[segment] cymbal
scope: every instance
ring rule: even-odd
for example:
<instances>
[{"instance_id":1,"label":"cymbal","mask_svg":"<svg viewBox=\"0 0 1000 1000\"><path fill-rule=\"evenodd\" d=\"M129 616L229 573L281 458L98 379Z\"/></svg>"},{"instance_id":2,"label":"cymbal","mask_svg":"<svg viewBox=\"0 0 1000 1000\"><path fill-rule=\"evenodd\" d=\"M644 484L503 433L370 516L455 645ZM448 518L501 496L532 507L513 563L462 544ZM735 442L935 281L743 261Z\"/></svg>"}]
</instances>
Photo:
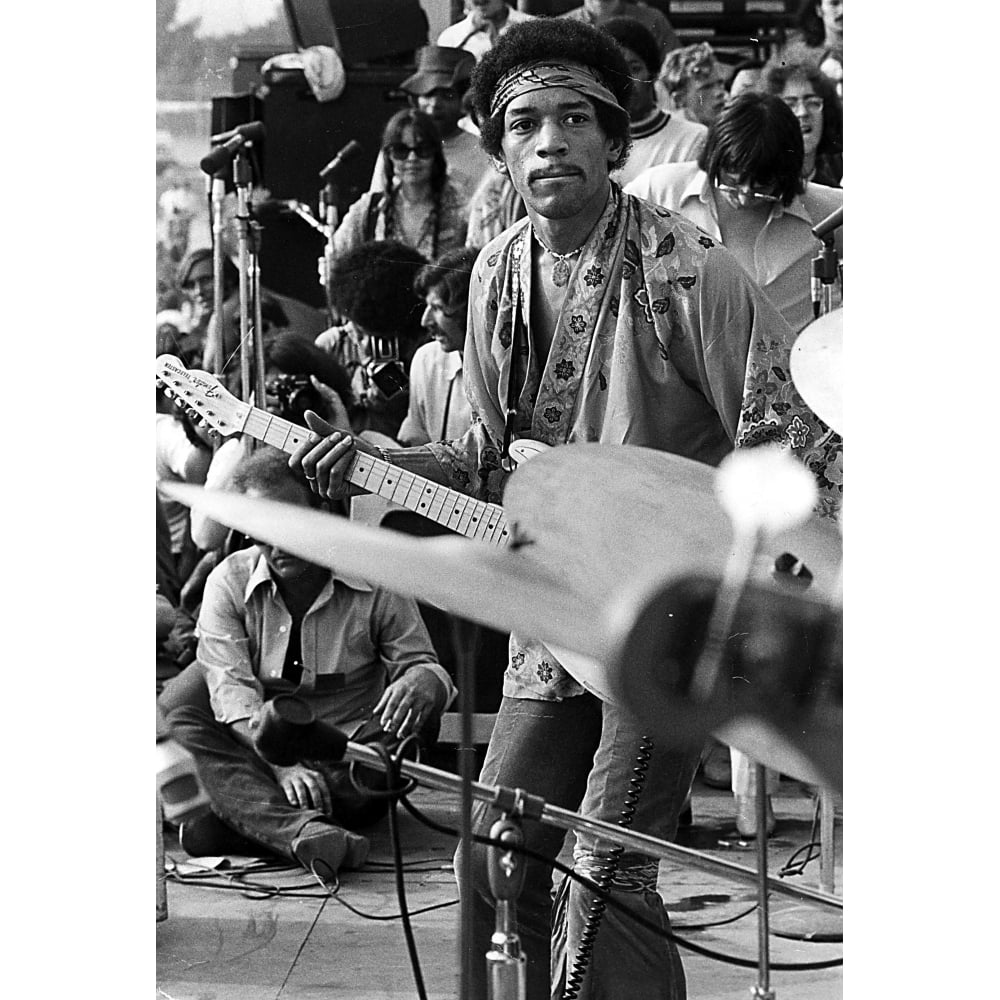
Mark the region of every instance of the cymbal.
<instances>
[{"instance_id":1,"label":"cymbal","mask_svg":"<svg viewBox=\"0 0 1000 1000\"><path fill-rule=\"evenodd\" d=\"M383 528L365 526L335 515L287 503L173 482L160 482L160 492L256 539L275 545L302 558L344 574L351 575L504 631L512 628L590 655L609 657L612 651L610 638L603 629L601 610L556 578L529 551L475 544L459 536L420 538Z\"/></svg>"},{"instance_id":2,"label":"cymbal","mask_svg":"<svg viewBox=\"0 0 1000 1000\"><path fill-rule=\"evenodd\" d=\"M531 542L531 551L560 579L601 607L622 592L637 593L670 579L693 573L720 576L734 547L733 525L715 495L716 468L703 463L646 447L583 443L566 445L545 452L518 467L507 486L503 504L515 536ZM802 560L813 574L810 592L839 603L842 538L835 524L812 515L805 524L778 533L764 541L757 578L768 580L776 557L790 552Z\"/></svg>"},{"instance_id":3,"label":"cymbal","mask_svg":"<svg viewBox=\"0 0 1000 1000\"><path fill-rule=\"evenodd\" d=\"M843 308L838 308L807 325L797 338L790 353L790 366L793 383L809 407L827 424L838 433L843 434Z\"/></svg>"},{"instance_id":4,"label":"cymbal","mask_svg":"<svg viewBox=\"0 0 1000 1000\"><path fill-rule=\"evenodd\" d=\"M577 681L600 698L642 711L652 705L669 711L644 712L657 735L675 740L701 727L701 738L732 714L718 711L694 713L680 704L662 676L662 664L654 652L622 666L620 657L633 636L651 634L646 620L651 599L669 582L693 573L720 577L733 545L733 528L714 495L714 468L648 448L581 444L552 449L521 465L509 482L505 502L513 539L508 549L498 549L456 537L418 538L360 524L306 508L178 484L161 483L160 490L220 521L317 564L360 577L489 626L542 640ZM840 535L824 522L813 521L767 540L754 582L780 590L769 578L774 557L790 550L815 574L811 589L818 599L835 600L839 593ZM796 741L780 733L760 747L752 722L731 742L776 769L812 781L819 776L795 751ZM628 669L633 682L625 687L615 682L614 670Z\"/></svg>"}]
</instances>

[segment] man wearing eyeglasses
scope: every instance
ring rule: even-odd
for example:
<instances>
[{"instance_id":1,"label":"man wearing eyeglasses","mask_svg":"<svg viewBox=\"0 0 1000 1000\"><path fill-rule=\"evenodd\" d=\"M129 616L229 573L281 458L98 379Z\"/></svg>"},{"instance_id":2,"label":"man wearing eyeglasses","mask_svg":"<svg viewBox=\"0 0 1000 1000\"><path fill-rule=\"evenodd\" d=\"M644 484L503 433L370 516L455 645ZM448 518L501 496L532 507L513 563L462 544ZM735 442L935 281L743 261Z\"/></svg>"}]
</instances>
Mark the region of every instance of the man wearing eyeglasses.
<instances>
[{"instance_id":1,"label":"man wearing eyeglasses","mask_svg":"<svg viewBox=\"0 0 1000 1000\"><path fill-rule=\"evenodd\" d=\"M683 215L723 243L765 293L796 333L814 318L811 297L811 261L820 247L810 230L843 204L843 191L801 180L804 152L802 134L795 114L780 97L746 92L724 109L710 129L706 145L697 163L666 164L650 168L626 186L628 192ZM837 250L842 250L842 230L836 230Z\"/></svg>"}]
</instances>

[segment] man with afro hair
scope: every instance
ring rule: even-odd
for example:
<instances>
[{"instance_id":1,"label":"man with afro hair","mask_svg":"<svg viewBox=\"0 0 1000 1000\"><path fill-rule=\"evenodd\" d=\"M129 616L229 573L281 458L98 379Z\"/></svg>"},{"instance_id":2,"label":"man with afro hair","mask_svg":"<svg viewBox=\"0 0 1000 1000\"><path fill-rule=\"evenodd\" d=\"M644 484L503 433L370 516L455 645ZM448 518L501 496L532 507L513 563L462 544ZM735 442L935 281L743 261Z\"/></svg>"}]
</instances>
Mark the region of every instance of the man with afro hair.
<instances>
[{"instance_id":1,"label":"man with afro hair","mask_svg":"<svg viewBox=\"0 0 1000 1000\"><path fill-rule=\"evenodd\" d=\"M408 410L408 393L403 391L389 398L371 378L371 366L387 359L398 361L407 374L414 351L424 338L421 322L423 302L413 288L416 275L428 261L416 250L396 239L363 243L335 258L330 272L330 302L343 321L316 337L316 345L329 352L351 375L354 398L348 409L354 431L374 431L394 439Z\"/></svg>"},{"instance_id":2,"label":"man with afro hair","mask_svg":"<svg viewBox=\"0 0 1000 1000\"><path fill-rule=\"evenodd\" d=\"M343 476L357 448L485 501L500 502L509 467L506 442L523 435L555 446L576 441L651 447L714 465L765 422L773 435L809 450L817 422L799 407L774 413L764 392L744 391L748 352L769 350L786 371L793 333L728 251L684 218L623 193L608 175L628 158L630 81L622 51L607 33L569 19L546 19L511 27L478 64L470 86L485 149L524 199L528 215L483 247L473 270L463 371L475 421L464 438L407 449L374 449L308 414L311 436L290 459L320 496L342 497L353 490ZM621 705L602 702L582 687L539 640L513 635L501 703L481 776L483 782L527 789L556 805L616 824L623 813L638 758L649 754L644 784L634 804L631 829L671 839L698 761L700 745L677 747L658 737L647 742L645 727ZM598 921L590 918L592 894L574 881L563 880L553 909L550 864L529 859L517 914L527 962L527 997L537 1000L573 991L578 997L681 1000L687 991L675 945L609 907ZM665 931L670 926L657 889L657 861L580 832L573 852L576 870L606 884L619 900ZM473 885L460 887L473 898L476 949L487 950L495 923L485 847L473 844ZM553 860L561 849L563 832L530 821L524 825L527 847ZM476 961L468 997L487 997L485 962ZM479 803L474 819L476 832L487 833L498 812Z\"/></svg>"}]
</instances>

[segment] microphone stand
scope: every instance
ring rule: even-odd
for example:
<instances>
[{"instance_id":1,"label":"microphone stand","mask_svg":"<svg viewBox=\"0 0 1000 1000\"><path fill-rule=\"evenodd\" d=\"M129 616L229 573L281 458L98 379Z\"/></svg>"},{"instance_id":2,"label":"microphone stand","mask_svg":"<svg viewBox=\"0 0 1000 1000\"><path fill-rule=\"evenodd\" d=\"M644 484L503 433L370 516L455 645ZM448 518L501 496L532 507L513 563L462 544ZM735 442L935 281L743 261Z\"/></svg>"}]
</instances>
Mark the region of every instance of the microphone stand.
<instances>
[{"instance_id":1,"label":"microphone stand","mask_svg":"<svg viewBox=\"0 0 1000 1000\"><path fill-rule=\"evenodd\" d=\"M333 235L338 225L337 190L331 173L320 192L319 203L321 216L323 220L322 230L326 238L323 256L319 262L320 279L325 291L327 322L329 326L333 326L335 321L334 310L331 297L331 275L333 251Z\"/></svg>"},{"instance_id":2,"label":"microphone stand","mask_svg":"<svg viewBox=\"0 0 1000 1000\"><path fill-rule=\"evenodd\" d=\"M223 307L225 293L223 271L224 250L223 239L223 210L225 194L225 183L222 170L210 177L210 194L211 228L213 240L213 270L214 292L213 315L215 319L212 335L214 343L214 375L221 376L225 367L223 328Z\"/></svg>"},{"instance_id":3,"label":"microphone stand","mask_svg":"<svg viewBox=\"0 0 1000 1000\"><path fill-rule=\"evenodd\" d=\"M495 916L495 930L491 938L491 949L486 953L488 1000L526 1000L526 955L521 949L519 936L516 929L516 901L522 890L525 874L523 854L514 849L524 844L523 831L520 822L521 799L517 798L514 809L506 813L491 826L490 838L509 845L506 851L495 845L489 848L488 875L490 886L496 903Z\"/></svg>"},{"instance_id":4,"label":"microphone stand","mask_svg":"<svg viewBox=\"0 0 1000 1000\"><path fill-rule=\"evenodd\" d=\"M247 151L248 143L244 143L237 152L233 161L233 174L237 197L237 209L236 214L238 242L241 385L243 401L248 402L255 390L257 401L264 400L263 373L264 369L259 287L259 267L253 241L250 207L251 164ZM257 385L253 386L252 369L256 361ZM254 328L250 325L251 309L254 316ZM254 356L253 363L250 354L252 349Z\"/></svg>"},{"instance_id":5,"label":"microphone stand","mask_svg":"<svg viewBox=\"0 0 1000 1000\"><path fill-rule=\"evenodd\" d=\"M470 786L473 800L485 802L503 811L515 810L528 817L570 831L589 832L647 856L689 864L702 871L734 878L741 883L756 886L762 881L771 893L843 913L843 900L816 889L767 876L760 880L760 873L744 866L608 822L579 814L561 807L552 805L522 789L515 789L473 781ZM415 779L426 787L457 793L461 793L461 778L457 775L403 758L399 763L400 774ZM385 771L385 765L377 749L348 740L341 759ZM313 759L332 759L312 752ZM273 705L277 698L267 704Z\"/></svg>"},{"instance_id":6,"label":"microphone stand","mask_svg":"<svg viewBox=\"0 0 1000 1000\"><path fill-rule=\"evenodd\" d=\"M841 224L842 208L811 230L821 244L821 249L811 263L811 289L814 320L830 312L833 307L832 293L834 284L838 279L843 288L843 277L835 242L834 234Z\"/></svg>"}]
</instances>

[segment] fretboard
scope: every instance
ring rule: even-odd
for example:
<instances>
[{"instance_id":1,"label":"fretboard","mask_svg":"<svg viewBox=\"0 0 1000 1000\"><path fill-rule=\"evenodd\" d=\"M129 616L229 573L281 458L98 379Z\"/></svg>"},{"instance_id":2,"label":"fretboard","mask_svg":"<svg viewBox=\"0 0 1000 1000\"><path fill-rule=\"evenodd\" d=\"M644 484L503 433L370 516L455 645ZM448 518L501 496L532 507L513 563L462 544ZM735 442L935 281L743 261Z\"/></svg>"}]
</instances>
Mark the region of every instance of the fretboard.
<instances>
[{"instance_id":1,"label":"fretboard","mask_svg":"<svg viewBox=\"0 0 1000 1000\"><path fill-rule=\"evenodd\" d=\"M391 501L465 536L490 542L499 547L508 544L509 534L503 507L481 501L404 470L385 461L357 451L345 477L351 484ZM278 448L290 455L309 437L306 429L252 406L243 430L253 438Z\"/></svg>"}]
</instances>

